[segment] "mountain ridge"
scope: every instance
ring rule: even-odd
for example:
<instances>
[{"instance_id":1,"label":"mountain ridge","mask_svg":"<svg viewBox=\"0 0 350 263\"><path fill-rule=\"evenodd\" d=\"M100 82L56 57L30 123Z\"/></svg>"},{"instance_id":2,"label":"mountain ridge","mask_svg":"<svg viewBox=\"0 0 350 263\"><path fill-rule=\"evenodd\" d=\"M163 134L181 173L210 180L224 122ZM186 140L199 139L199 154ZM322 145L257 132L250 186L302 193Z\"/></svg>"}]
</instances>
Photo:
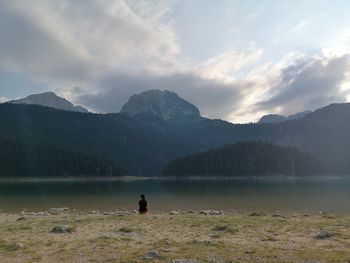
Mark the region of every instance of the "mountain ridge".
<instances>
[{"instance_id":1,"label":"mountain ridge","mask_svg":"<svg viewBox=\"0 0 350 263\"><path fill-rule=\"evenodd\" d=\"M221 120L213 120L201 117L192 118L175 118L165 119L161 116L150 114L137 114L132 116L128 113L90 114L85 114L77 112L63 111L36 105L16 104L5 103L0 105L0 138L37 143L38 142L105 157L122 165L127 171L129 175L144 176L154 176L159 174L164 166L171 161L184 156L204 151L213 148L223 146L230 143L259 140L281 145L292 145L306 152L314 155L327 166L328 170L336 174L350 174L350 121L350 103L332 104L314 111L303 118L268 125L255 123L249 124L235 124Z\"/></svg>"},{"instance_id":2,"label":"mountain ridge","mask_svg":"<svg viewBox=\"0 0 350 263\"><path fill-rule=\"evenodd\" d=\"M16 104L20 104L37 105L54 108L56 109L77 112L82 112L87 114L88 110L80 105L75 106L69 101L59 96L58 96L53 92L44 92L37 94L33 94L21 99L7 101L7 102L4 103Z\"/></svg>"},{"instance_id":3,"label":"mountain ridge","mask_svg":"<svg viewBox=\"0 0 350 263\"><path fill-rule=\"evenodd\" d=\"M290 115L286 116L278 114L271 114L263 115L258 122L258 123L262 124L271 123L276 123L293 120L295 119L299 119L304 117L312 112L311 110L306 110Z\"/></svg>"}]
</instances>

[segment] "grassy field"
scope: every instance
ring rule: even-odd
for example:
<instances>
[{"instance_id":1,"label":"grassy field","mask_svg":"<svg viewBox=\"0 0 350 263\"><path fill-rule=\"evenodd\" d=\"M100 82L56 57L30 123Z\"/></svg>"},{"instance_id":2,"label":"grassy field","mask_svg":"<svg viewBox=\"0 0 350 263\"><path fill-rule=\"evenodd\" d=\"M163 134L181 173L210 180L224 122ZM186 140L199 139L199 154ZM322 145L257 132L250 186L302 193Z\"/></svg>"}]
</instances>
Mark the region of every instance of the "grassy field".
<instances>
[{"instance_id":1,"label":"grassy field","mask_svg":"<svg viewBox=\"0 0 350 263\"><path fill-rule=\"evenodd\" d=\"M210 262L214 263L239 262L350 262L350 215L290 215L274 217L272 215L256 216L240 213L212 216L197 214L188 214L170 215L165 213L143 215L133 214L121 216L113 215L82 215L70 213L61 215L39 216L26 216L18 221L19 215L11 214L0 214L0 262L115 262L170 262L175 259L191 259L195 262ZM52 228L63 225L68 225L67 233L53 233ZM158 255L155 259L144 259L144 254L149 251L156 251ZM331 236L319 239L315 238L323 229Z\"/></svg>"}]
</instances>

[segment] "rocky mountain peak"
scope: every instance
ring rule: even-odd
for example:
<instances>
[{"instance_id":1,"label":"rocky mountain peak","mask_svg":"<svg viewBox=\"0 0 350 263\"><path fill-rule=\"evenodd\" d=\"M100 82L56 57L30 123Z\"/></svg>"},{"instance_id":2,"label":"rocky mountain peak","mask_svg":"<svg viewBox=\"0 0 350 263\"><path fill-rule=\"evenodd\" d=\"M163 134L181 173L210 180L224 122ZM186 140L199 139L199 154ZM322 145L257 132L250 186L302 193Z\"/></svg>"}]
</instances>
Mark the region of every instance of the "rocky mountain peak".
<instances>
[{"instance_id":1,"label":"rocky mountain peak","mask_svg":"<svg viewBox=\"0 0 350 263\"><path fill-rule=\"evenodd\" d=\"M181 98L174 92L166 90L163 91L159 90L148 90L136 95L131 96L128 102L122 107L121 112L125 112L133 116L142 113L150 113L161 117L167 120L173 118L184 116L191 117L200 117L200 113L197 107L185 100Z\"/></svg>"},{"instance_id":2,"label":"rocky mountain peak","mask_svg":"<svg viewBox=\"0 0 350 263\"><path fill-rule=\"evenodd\" d=\"M88 112L88 110L80 105L76 106L74 105L69 101L63 98L58 96L53 92L43 92L45 93L35 94L31 95L21 99L8 101L8 103L17 104L27 104L38 105L55 108L56 109L69 111L82 112Z\"/></svg>"}]
</instances>

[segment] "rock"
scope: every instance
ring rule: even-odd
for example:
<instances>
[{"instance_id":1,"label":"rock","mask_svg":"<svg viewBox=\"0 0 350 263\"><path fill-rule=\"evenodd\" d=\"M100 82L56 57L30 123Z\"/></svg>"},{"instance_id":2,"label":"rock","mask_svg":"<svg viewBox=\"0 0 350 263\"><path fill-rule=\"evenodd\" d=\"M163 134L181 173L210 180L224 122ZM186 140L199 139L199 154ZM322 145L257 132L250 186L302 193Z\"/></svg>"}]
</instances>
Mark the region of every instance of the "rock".
<instances>
[{"instance_id":1,"label":"rock","mask_svg":"<svg viewBox=\"0 0 350 263\"><path fill-rule=\"evenodd\" d=\"M130 211L126 211L116 210L115 213L115 215L120 216L124 216L129 215L132 213Z\"/></svg>"},{"instance_id":2,"label":"rock","mask_svg":"<svg viewBox=\"0 0 350 263\"><path fill-rule=\"evenodd\" d=\"M20 217L15 220L18 221L26 220L27 218L23 216L20 216Z\"/></svg>"},{"instance_id":3,"label":"rock","mask_svg":"<svg viewBox=\"0 0 350 263\"><path fill-rule=\"evenodd\" d=\"M49 208L48 213L52 215L55 215L63 213L68 213L70 211L69 208L65 207L60 207L62 208Z\"/></svg>"},{"instance_id":4,"label":"rock","mask_svg":"<svg viewBox=\"0 0 350 263\"><path fill-rule=\"evenodd\" d=\"M171 261L169 262L171 263L196 263L199 261L192 259L175 259Z\"/></svg>"},{"instance_id":5,"label":"rock","mask_svg":"<svg viewBox=\"0 0 350 263\"><path fill-rule=\"evenodd\" d=\"M248 215L252 217L261 216L265 216L265 214L261 212L252 212L252 213Z\"/></svg>"},{"instance_id":6,"label":"rock","mask_svg":"<svg viewBox=\"0 0 350 263\"><path fill-rule=\"evenodd\" d=\"M172 211L168 214L171 215L179 215L180 213L179 212L174 210L175 211Z\"/></svg>"},{"instance_id":7,"label":"rock","mask_svg":"<svg viewBox=\"0 0 350 263\"><path fill-rule=\"evenodd\" d=\"M209 258L207 259L207 263L231 263L233 262L227 259L222 257L217 257L215 258Z\"/></svg>"},{"instance_id":8,"label":"rock","mask_svg":"<svg viewBox=\"0 0 350 263\"><path fill-rule=\"evenodd\" d=\"M94 215L98 215L100 212L97 210L93 210L89 212L89 214Z\"/></svg>"},{"instance_id":9,"label":"rock","mask_svg":"<svg viewBox=\"0 0 350 263\"><path fill-rule=\"evenodd\" d=\"M145 253L143 258L149 260L151 260L159 258L159 256L158 251L152 250L153 251L149 251Z\"/></svg>"},{"instance_id":10,"label":"rock","mask_svg":"<svg viewBox=\"0 0 350 263\"><path fill-rule=\"evenodd\" d=\"M17 250L18 249L23 249L24 248L24 244L22 243L14 243L13 245L13 249Z\"/></svg>"},{"instance_id":11,"label":"rock","mask_svg":"<svg viewBox=\"0 0 350 263\"><path fill-rule=\"evenodd\" d=\"M37 212L33 212L29 213L29 215L36 216L45 216L50 215L45 211L41 211Z\"/></svg>"},{"instance_id":12,"label":"rock","mask_svg":"<svg viewBox=\"0 0 350 263\"><path fill-rule=\"evenodd\" d=\"M200 214L205 215L224 215L224 212L223 211L211 210L204 210L200 211Z\"/></svg>"},{"instance_id":13,"label":"rock","mask_svg":"<svg viewBox=\"0 0 350 263\"><path fill-rule=\"evenodd\" d=\"M108 216L116 214L113 212L104 212L103 215Z\"/></svg>"},{"instance_id":14,"label":"rock","mask_svg":"<svg viewBox=\"0 0 350 263\"><path fill-rule=\"evenodd\" d=\"M328 239L332 237L333 235L323 230L322 230L313 238L321 240L322 239Z\"/></svg>"},{"instance_id":15,"label":"rock","mask_svg":"<svg viewBox=\"0 0 350 263\"><path fill-rule=\"evenodd\" d=\"M274 214L273 213L272 217L279 218L286 218L286 217L278 213Z\"/></svg>"},{"instance_id":16,"label":"rock","mask_svg":"<svg viewBox=\"0 0 350 263\"><path fill-rule=\"evenodd\" d=\"M191 210L186 211L187 214L195 214L195 211Z\"/></svg>"},{"instance_id":17,"label":"rock","mask_svg":"<svg viewBox=\"0 0 350 263\"><path fill-rule=\"evenodd\" d=\"M75 230L74 229L72 226L66 225L58 225L60 226L56 226L50 231L53 233L71 233Z\"/></svg>"}]
</instances>

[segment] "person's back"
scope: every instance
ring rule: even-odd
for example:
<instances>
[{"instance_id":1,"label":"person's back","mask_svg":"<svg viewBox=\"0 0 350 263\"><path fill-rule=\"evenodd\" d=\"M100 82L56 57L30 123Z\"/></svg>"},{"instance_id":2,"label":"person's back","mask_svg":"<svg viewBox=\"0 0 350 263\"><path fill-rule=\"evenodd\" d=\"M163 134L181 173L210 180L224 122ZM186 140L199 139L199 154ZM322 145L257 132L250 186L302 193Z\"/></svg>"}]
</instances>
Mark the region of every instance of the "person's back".
<instances>
[{"instance_id":1,"label":"person's back","mask_svg":"<svg viewBox=\"0 0 350 263\"><path fill-rule=\"evenodd\" d=\"M145 198L145 195L142 194L141 196L141 200L139 202L139 212L143 214L146 213L147 213L148 209L148 204Z\"/></svg>"}]
</instances>

